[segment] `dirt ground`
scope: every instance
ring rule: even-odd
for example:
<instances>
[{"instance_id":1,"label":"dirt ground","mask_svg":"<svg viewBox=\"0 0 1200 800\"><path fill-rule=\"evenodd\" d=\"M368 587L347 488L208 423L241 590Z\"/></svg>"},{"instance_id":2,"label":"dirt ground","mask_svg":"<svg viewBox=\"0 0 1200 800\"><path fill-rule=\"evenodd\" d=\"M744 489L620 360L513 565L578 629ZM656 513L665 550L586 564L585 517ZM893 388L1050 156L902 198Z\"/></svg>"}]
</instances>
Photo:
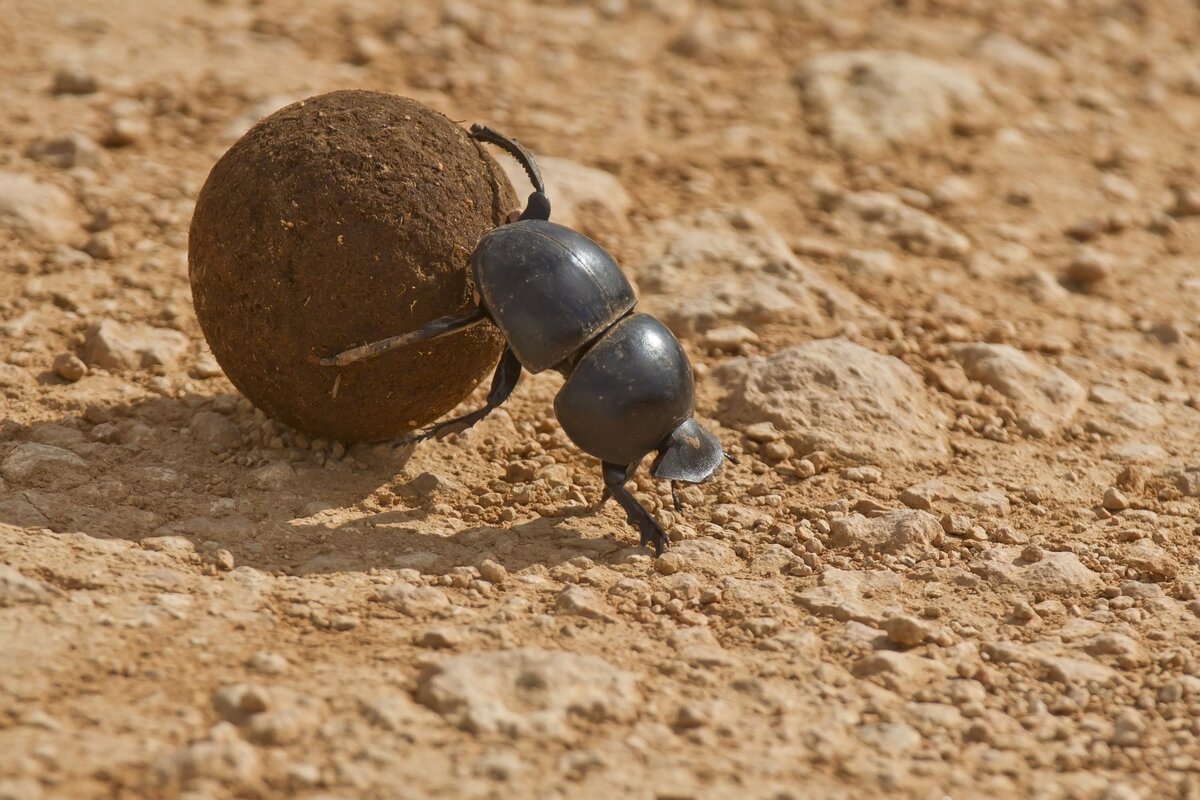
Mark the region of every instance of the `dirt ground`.
<instances>
[{"instance_id":1,"label":"dirt ground","mask_svg":"<svg viewBox=\"0 0 1200 800\"><path fill-rule=\"evenodd\" d=\"M484 0L480 2L7 0L0 15L0 712L0 798L865 797L1200 798L1200 330L1200 163L1200 8L1183 0L844 0ZM666 486L639 476L636 489L674 540L664 559L649 558L613 504L597 512L599 465L570 446L551 414L558 376L526 376L506 407L467 433L399 452L303 436L271 422L235 392L207 350L191 307L186 237L195 197L213 163L255 120L293 100L342 87L395 92L513 134L542 156L557 216L600 240L625 264L646 308L677 331L696 367L698 414L738 459L671 509Z\"/></svg>"}]
</instances>

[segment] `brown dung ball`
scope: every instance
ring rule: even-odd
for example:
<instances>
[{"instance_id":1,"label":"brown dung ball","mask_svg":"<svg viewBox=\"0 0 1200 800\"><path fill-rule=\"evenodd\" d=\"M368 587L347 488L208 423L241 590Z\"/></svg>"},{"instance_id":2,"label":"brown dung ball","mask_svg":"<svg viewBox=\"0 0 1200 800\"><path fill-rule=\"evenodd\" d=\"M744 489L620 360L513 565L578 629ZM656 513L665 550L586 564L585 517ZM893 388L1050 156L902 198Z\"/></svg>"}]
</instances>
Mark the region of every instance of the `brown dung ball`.
<instances>
[{"instance_id":1,"label":"brown dung ball","mask_svg":"<svg viewBox=\"0 0 1200 800\"><path fill-rule=\"evenodd\" d=\"M197 200L189 238L190 277L198 320L215 357L237 389L271 417L314 435L356 442L392 438L435 420L463 400L497 360L503 341L490 323L344 367L323 367L311 361L360 344L408 332L438 317L467 311L474 304L469 259L479 237L520 206L509 181L490 155L450 119L411 99L366 91L338 91L289 105L253 126L214 166Z\"/></svg>"}]
</instances>

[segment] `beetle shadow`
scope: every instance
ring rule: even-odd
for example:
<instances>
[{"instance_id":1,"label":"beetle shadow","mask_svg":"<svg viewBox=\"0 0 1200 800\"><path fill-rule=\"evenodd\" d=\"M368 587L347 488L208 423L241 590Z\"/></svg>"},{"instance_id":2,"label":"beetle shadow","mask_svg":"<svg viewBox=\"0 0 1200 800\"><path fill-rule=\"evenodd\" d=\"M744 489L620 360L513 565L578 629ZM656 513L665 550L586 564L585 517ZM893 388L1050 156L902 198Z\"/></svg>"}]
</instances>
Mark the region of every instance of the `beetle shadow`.
<instances>
[{"instance_id":1,"label":"beetle shadow","mask_svg":"<svg viewBox=\"0 0 1200 800\"><path fill-rule=\"evenodd\" d=\"M266 571L299 574L413 567L438 573L491 558L515 571L538 563L549 567L581 555L597 558L623 549L621 542L585 535L587 517L541 517L504 527L466 524L437 502L453 502L455 498L423 495L415 479L422 470L408 463L412 452L381 447L354 447L347 458L321 460L312 450L293 447L240 446L228 455L212 452L211 439L197 432L197 416L218 428L252 434L258 423L252 410L214 411L213 397L189 396L178 398L157 397L122 403L80 405L55 419L23 425L0 418L0 464L20 450L46 462L26 472L11 468L0 486L0 522L20 527L135 541L174 535L189 540L204 559L215 559L218 550L228 550L236 563ZM28 448L36 444L56 450Z\"/></svg>"}]
</instances>

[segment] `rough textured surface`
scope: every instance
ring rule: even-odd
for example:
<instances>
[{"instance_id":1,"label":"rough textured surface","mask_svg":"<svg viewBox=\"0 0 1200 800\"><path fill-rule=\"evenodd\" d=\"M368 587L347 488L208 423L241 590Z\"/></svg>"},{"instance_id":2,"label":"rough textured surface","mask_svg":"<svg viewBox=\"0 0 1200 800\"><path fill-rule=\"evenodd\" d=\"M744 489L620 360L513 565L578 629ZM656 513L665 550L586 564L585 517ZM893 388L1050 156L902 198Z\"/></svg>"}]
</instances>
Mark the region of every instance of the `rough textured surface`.
<instances>
[{"instance_id":1,"label":"rough textured surface","mask_svg":"<svg viewBox=\"0 0 1200 800\"><path fill-rule=\"evenodd\" d=\"M432 421L463 400L499 356L499 333L488 325L343 368L323 367L308 361L355 345L410 331L435 318L468 309L472 290L467 265L476 240L519 204L494 161L451 120L413 100L378 93L347 91L322 95L286 107L257 124L216 163L199 196L189 238L189 264L197 317L217 360L235 385L270 416L309 433L353 441L391 438Z\"/></svg>"},{"instance_id":2,"label":"rough textured surface","mask_svg":"<svg viewBox=\"0 0 1200 800\"><path fill-rule=\"evenodd\" d=\"M734 428L769 421L784 434L785 439L802 453L823 450L857 461L879 464L942 460L947 454L942 414L927 401L921 381L902 361L867 350L843 339L827 339L789 348L768 356L728 362L715 374L727 390L719 412L720 419Z\"/></svg>"},{"instance_id":3,"label":"rough textured surface","mask_svg":"<svg viewBox=\"0 0 1200 800\"><path fill-rule=\"evenodd\" d=\"M421 677L416 696L418 701L474 733L500 733L512 737L570 738L572 722L628 721L636 717L641 699L633 675L611 666L599 658L537 649L523 649L457 656L437 665Z\"/></svg>"},{"instance_id":4,"label":"rough textured surface","mask_svg":"<svg viewBox=\"0 0 1200 800\"><path fill-rule=\"evenodd\" d=\"M1125 2L798 0L442 0L438 2L250 0L11 0L0 5L0 171L58 189L68 202L27 212L81 223L67 239L45 238L0 213L0 798L7 800L358 800L426 798L854 800L1195 800L1200 780L1200 188L1195 134L1200 127L1200 5L1183 0ZM733 457L709 482L677 490L640 472L626 485L663 523L672 545L652 561L614 502L602 506L598 465L571 445L551 414L561 375L524 376L507 404L472 430L399 452L309 435L268 418L227 380L198 326L186 268L187 225L212 164L261 117L301 98L347 86L406 94L465 123L484 121L541 153L601 171L622 188L584 219L638 285L641 309L671 317L695 369L698 413ZM792 79L812 58L861 51L902 52L976 76L997 108L992 130L959 113L867 157L840 152ZM823 357L778 362L781 418L719 423L727 373L833 336L847 342ZM89 328L106 326L187 339L173 360L60 375L54 364L86 355ZM1054 369L1085 389L1077 407L1033 437L1021 426ZM1012 347L1003 381L968 371L957 347ZM924 98L877 95L882 130L899 130ZM449 677L444 714L417 700L438 675ZM835 100L850 118L861 113L852 76ZM827 432L830 450L802 450L796 431ZM1101 281L1073 280L1077 259L1108 268ZM456 411L482 404L483 384Z\"/></svg>"},{"instance_id":5,"label":"rough textured surface","mask_svg":"<svg viewBox=\"0 0 1200 800\"><path fill-rule=\"evenodd\" d=\"M890 146L929 141L935 135L944 134L954 122L977 124L988 109L988 99L979 83L967 73L906 52L851 51L823 54L807 61L797 76L806 103L814 112L835 147L849 154L870 156L883 152Z\"/></svg>"}]
</instances>

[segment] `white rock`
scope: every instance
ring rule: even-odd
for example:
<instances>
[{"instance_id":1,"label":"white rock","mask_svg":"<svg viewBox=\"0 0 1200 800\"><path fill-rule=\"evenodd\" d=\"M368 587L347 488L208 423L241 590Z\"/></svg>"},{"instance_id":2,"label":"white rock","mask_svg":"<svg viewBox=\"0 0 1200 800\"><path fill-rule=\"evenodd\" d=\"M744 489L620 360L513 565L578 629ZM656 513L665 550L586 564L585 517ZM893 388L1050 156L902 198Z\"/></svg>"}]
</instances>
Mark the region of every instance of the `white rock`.
<instances>
[{"instance_id":1,"label":"white rock","mask_svg":"<svg viewBox=\"0 0 1200 800\"><path fill-rule=\"evenodd\" d=\"M845 153L861 156L879 155L894 146L933 140L957 125L980 126L990 112L990 102L980 84L967 73L909 53L886 51L849 51L823 54L807 60L796 77L807 105L835 147Z\"/></svg>"},{"instance_id":2,"label":"white rock","mask_svg":"<svg viewBox=\"0 0 1200 800\"><path fill-rule=\"evenodd\" d=\"M898 553L919 551L941 541L944 532L937 518L927 512L918 510L896 510L876 517L868 518L860 514L853 514L834 519L831 523L830 545L835 548L854 548L870 552Z\"/></svg>"},{"instance_id":3,"label":"white rock","mask_svg":"<svg viewBox=\"0 0 1200 800\"><path fill-rule=\"evenodd\" d=\"M222 452L237 447L241 442L242 436L237 426L225 416L215 411L198 411L192 417L189 423L189 429L193 437L202 442L207 443L213 452Z\"/></svg>"},{"instance_id":4,"label":"white rock","mask_svg":"<svg viewBox=\"0 0 1200 800\"><path fill-rule=\"evenodd\" d=\"M1083 387L1064 372L1008 345L975 343L956 346L951 350L969 378L991 387L1007 398L1018 416L1018 425L1025 434L1038 437L1051 435L1072 419L1087 395Z\"/></svg>"},{"instance_id":5,"label":"white rock","mask_svg":"<svg viewBox=\"0 0 1200 800\"><path fill-rule=\"evenodd\" d=\"M188 349L189 343L187 337L179 331L140 324L121 324L111 320L103 320L90 326L85 333L84 357L87 362L108 369L134 369L160 365L172 369Z\"/></svg>"},{"instance_id":6,"label":"white rock","mask_svg":"<svg viewBox=\"0 0 1200 800\"><path fill-rule=\"evenodd\" d=\"M827 616L843 622L852 620L875 626L881 625L886 616L885 601L900 592L902 585L900 578L891 570L852 571L829 568L821 574L820 585L797 596L797 603L809 611L820 616Z\"/></svg>"},{"instance_id":7,"label":"white rock","mask_svg":"<svg viewBox=\"0 0 1200 800\"><path fill-rule=\"evenodd\" d=\"M572 721L579 718L590 723L609 721L629 722L637 717L643 702L634 676L597 657L531 648L466 654L449 658L428 669L419 679L416 699L470 732L557 739L573 739Z\"/></svg>"},{"instance_id":8,"label":"white rock","mask_svg":"<svg viewBox=\"0 0 1200 800\"><path fill-rule=\"evenodd\" d=\"M1179 569L1179 563L1170 553L1149 539L1141 539L1127 547L1120 555L1121 562L1155 581L1165 581L1172 580L1177 576Z\"/></svg>"},{"instance_id":9,"label":"white rock","mask_svg":"<svg viewBox=\"0 0 1200 800\"><path fill-rule=\"evenodd\" d=\"M607 605L594 591L577 585L569 585L556 598L555 607L559 614L579 616L606 621L616 621Z\"/></svg>"},{"instance_id":10,"label":"white rock","mask_svg":"<svg viewBox=\"0 0 1200 800\"><path fill-rule=\"evenodd\" d=\"M586 231L624 223L632 204L631 198L617 178L609 172L562 158L539 155L537 161L552 204L552 220L575 229ZM523 198L533 190L528 178L521 167L512 159L502 158L500 162L514 188L518 197Z\"/></svg>"},{"instance_id":11,"label":"white rock","mask_svg":"<svg viewBox=\"0 0 1200 800\"><path fill-rule=\"evenodd\" d=\"M892 242L915 254L961 260L971 253L972 243L965 235L928 213L908 205L896 195L882 192L866 191L845 196L836 207L835 215L864 238Z\"/></svg>"},{"instance_id":12,"label":"white rock","mask_svg":"<svg viewBox=\"0 0 1200 800\"><path fill-rule=\"evenodd\" d=\"M718 410L718 418L729 427L740 428L763 421L771 422L800 454L822 449L854 460L880 465L943 461L948 456L944 413L931 402L925 383L900 359L879 354L839 338L810 342L763 357L729 360L716 369L714 375L728 391Z\"/></svg>"},{"instance_id":13,"label":"white rock","mask_svg":"<svg viewBox=\"0 0 1200 800\"><path fill-rule=\"evenodd\" d=\"M82 239L82 231L79 224L79 208L70 196L57 186L41 182L27 175L0 171L0 226L24 234L42 238L54 243L73 243Z\"/></svg>"},{"instance_id":14,"label":"white rock","mask_svg":"<svg viewBox=\"0 0 1200 800\"><path fill-rule=\"evenodd\" d=\"M254 470L251 474L252 480L259 488L270 491L282 491L290 488L294 485L296 478L295 470L287 462L274 462Z\"/></svg>"},{"instance_id":15,"label":"white rock","mask_svg":"<svg viewBox=\"0 0 1200 800\"><path fill-rule=\"evenodd\" d=\"M211 728L208 738L184 747L157 763L155 772L160 784L166 787L186 787L195 783L213 782L251 791L257 787L261 777L262 765L257 749L241 739L235 727L228 722L221 722Z\"/></svg>"},{"instance_id":16,"label":"white rock","mask_svg":"<svg viewBox=\"0 0 1200 800\"><path fill-rule=\"evenodd\" d=\"M450 607L450 602L445 593L436 587L418 586L402 581L397 581L376 594L375 599L392 607L404 614L415 617L422 617L446 610Z\"/></svg>"},{"instance_id":17,"label":"white rock","mask_svg":"<svg viewBox=\"0 0 1200 800\"><path fill-rule=\"evenodd\" d=\"M55 476L65 471L84 470L87 465L83 459L71 451L56 446L33 443L25 443L18 446L8 454L0 464L0 476L16 484L21 484L40 477Z\"/></svg>"},{"instance_id":18,"label":"white rock","mask_svg":"<svg viewBox=\"0 0 1200 800\"><path fill-rule=\"evenodd\" d=\"M22 604L43 604L47 603L60 594L59 590L49 585L26 576L9 566L0 563L0 608L9 607Z\"/></svg>"},{"instance_id":19,"label":"white rock","mask_svg":"<svg viewBox=\"0 0 1200 800\"><path fill-rule=\"evenodd\" d=\"M1101 578L1081 563L1077 556L1069 552L1045 552L1037 562L1027 563L1021 557L1022 548L1018 546L1003 546L986 550L971 563L971 569L991 581L1011 585L1029 594L1072 595L1086 595L1098 591L1102 585Z\"/></svg>"},{"instance_id":20,"label":"white rock","mask_svg":"<svg viewBox=\"0 0 1200 800\"><path fill-rule=\"evenodd\" d=\"M663 221L648 229L635 270L646 310L658 316L680 336L689 336L734 322L751 327L786 318L801 318L810 324L879 319L879 314L852 293L819 276L794 256L783 237L756 215L741 209L721 208L702 211Z\"/></svg>"}]
</instances>

